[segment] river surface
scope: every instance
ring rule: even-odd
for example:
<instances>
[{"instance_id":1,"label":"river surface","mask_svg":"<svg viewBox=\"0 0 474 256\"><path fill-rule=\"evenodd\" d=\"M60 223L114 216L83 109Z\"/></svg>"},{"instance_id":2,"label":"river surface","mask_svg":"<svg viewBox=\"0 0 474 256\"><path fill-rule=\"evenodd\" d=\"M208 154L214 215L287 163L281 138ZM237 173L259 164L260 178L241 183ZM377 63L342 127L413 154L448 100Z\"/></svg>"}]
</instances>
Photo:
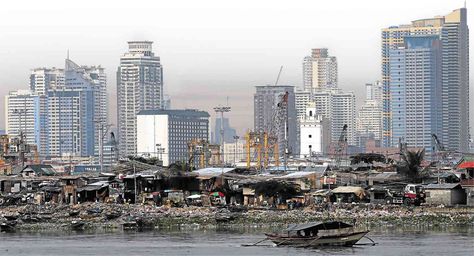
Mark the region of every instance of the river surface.
<instances>
[{"instance_id":1,"label":"river surface","mask_svg":"<svg viewBox=\"0 0 474 256\"><path fill-rule=\"evenodd\" d=\"M240 255L269 255L273 256L284 255L401 255L474 255L474 228L427 229L411 228L379 228L370 232L369 236L379 244L375 246L357 246L350 248L335 248L313 249L278 247L273 246L269 243L259 246L248 247L242 245L256 242L264 238L263 232L273 231L271 228L218 228L205 230L197 228L189 228L178 230L165 230L145 232L125 232L121 231L107 232L49 232L29 233L21 232L0 234L0 255L36 255L40 256L97 255L129 256L136 255L204 255ZM369 243L364 238L360 243Z\"/></svg>"}]
</instances>

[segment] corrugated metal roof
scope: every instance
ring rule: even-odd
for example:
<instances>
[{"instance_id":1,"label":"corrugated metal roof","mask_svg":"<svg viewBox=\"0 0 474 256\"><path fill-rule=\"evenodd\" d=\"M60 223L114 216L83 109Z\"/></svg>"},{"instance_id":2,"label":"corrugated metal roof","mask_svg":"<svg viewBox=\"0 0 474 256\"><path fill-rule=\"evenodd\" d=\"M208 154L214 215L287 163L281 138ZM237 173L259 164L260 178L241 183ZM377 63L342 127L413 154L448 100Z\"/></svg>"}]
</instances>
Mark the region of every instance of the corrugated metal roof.
<instances>
[{"instance_id":1,"label":"corrugated metal roof","mask_svg":"<svg viewBox=\"0 0 474 256\"><path fill-rule=\"evenodd\" d=\"M223 173L226 173L234 170L237 168L204 168L202 169L201 169L193 171L193 173L197 174L199 176L210 177L210 178L219 176Z\"/></svg>"},{"instance_id":2,"label":"corrugated metal roof","mask_svg":"<svg viewBox=\"0 0 474 256\"><path fill-rule=\"evenodd\" d=\"M458 183L444 183L442 184L430 184L425 186L425 189L453 189L457 187L461 187L462 186Z\"/></svg>"},{"instance_id":3,"label":"corrugated metal roof","mask_svg":"<svg viewBox=\"0 0 474 256\"><path fill-rule=\"evenodd\" d=\"M277 178L280 179L294 179L305 178L309 177L313 175L317 175L317 172L308 172L301 171L297 172L293 172L283 176Z\"/></svg>"}]
</instances>

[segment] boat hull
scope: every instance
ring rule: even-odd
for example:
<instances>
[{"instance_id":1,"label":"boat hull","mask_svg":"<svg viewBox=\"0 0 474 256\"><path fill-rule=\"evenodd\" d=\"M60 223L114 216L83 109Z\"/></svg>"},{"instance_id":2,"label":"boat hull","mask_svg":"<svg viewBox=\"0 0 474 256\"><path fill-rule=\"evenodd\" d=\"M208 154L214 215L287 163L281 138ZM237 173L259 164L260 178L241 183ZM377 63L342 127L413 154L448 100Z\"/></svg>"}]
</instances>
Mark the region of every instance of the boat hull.
<instances>
[{"instance_id":1,"label":"boat hull","mask_svg":"<svg viewBox=\"0 0 474 256\"><path fill-rule=\"evenodd\" d=\"M267 238L278 246L284 246L307 247L312 247L314 248L326 246L352 246L368 233L368 231L362 231L336 236L314 237L289 237L281 236L274 234L266 234Z\"/></svg>"}]
</instances>

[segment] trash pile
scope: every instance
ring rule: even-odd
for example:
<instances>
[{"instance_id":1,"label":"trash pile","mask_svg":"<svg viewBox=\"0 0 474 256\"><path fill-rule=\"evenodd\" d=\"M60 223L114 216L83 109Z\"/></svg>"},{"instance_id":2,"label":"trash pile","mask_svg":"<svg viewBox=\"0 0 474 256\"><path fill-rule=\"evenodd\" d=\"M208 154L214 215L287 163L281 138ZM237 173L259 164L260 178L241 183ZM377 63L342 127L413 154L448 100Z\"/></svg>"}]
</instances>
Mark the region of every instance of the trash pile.
<instances>
[{"instance_id":1,"label":"trash pile","mask_svg":"<svg viewBox=\"0 0 474 256\"><path fill-rule=\"evenodd\" d=\"M14 229L35 230L42 230L75 229L79 227L87 229L95 229L99 228L110 229L124 228L143 229L195 224L202 225L285 225L291 223L300 223L310 221L319 221L331 219L343 220L367 225L454 225L458 224L473 225L474 221L474 209L450 208L409 207L393 205L337 204L315 205L295 210L249 209L237 206L219 207L176 207L124 204L90 203L71 205L36 205L10 206L0 208L0 225L1 231L10 231Z\"/></svg>"}]
</instances>

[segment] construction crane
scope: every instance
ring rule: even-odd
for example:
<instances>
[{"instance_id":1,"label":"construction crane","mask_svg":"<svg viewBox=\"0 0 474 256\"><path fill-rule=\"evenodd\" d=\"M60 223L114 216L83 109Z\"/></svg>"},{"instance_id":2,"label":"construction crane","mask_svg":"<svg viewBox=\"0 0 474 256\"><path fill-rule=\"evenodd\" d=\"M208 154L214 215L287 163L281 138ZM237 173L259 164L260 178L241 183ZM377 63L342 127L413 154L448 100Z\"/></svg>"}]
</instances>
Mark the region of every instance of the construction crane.
<instances>
[{"instance_id":1,"label":"construction crane","mask_svg":"<svg viewBox=\"0 0 474 256\"><path fill-rule=\"evenodd\" d=\"M267 130L264 137L264 165L266 169L269 163L269 157L272 152L273 154L273 158L275 162L275 166L279 167L280 151L279 144L283 138L285 149L284 147L284 151L285 167L286 165L286 158L289 151L287 147L287 131L288 127L287 120L287 111L289 92L284 93L279 95L278 101L274 108L271 121L268 125ZM284 124L284 133L285 134L281 135L282 124Z\"/></svg>"},{"instance_id":2,"label":"construction crane","mask_svg":"<svg viewBox=\"0 0 474 256\"><path fill-rule=\"evenodd\" d=\"M336 167L339 168L341 161L342 155L345 151L347 147L347 128L348 128L347 124L344 124L343 128L340 135L337 143L335 149L336 163Z\"/></svg>"},{"instance_id":3,"label":"construction crane","mask_svg":"<svg viewBox=\"0 0 474 256\"><path fill-rule=\"evenodd\" d=\"M188 151L189 155L188 160L188 166L191 168L205 168L207 164L207 154L209 146L209 145L208 141L201 139L194 139L187 143L188 147ZM196 156L198 156L198 163L196 163Z\"/></svg>"},{"instance_id":4,"label":"construction crane","mask_svg":"<svg viewBox=\"0 0 474 256\"><path fill-rule=\"evenodd\" d=\"M254 150L254 154L256 157L256 169L259 170L262 168L262 136L263 134L256 132L248 131L245 136L246 142L246 156L247 168L251 167L252 154L251 152L253 148Z\"/></svg>"},{"instance_id":5,"label":"construction crane","mask_svg":"<svg viewBox=\"0 0 474 256\"><path fill-rule=\"evenodd\" d=\"M286 165L286 159L289 152L287 140L288 129L287 118L288 115L287 110L289 94L287 91L278 95L276 102L273 106L271 119L266 125L265 130L262 132L255 131L246 133L246 144L247 168L250 168L251 158L251 150L254 149L254 154L256 157L257 169L261 169L262 167L265 169L269 166L272 158L276 167L280 166L280 147L279 145L283 140L285 144L284 151L285 167ZM277 86L284 66L281 66L274 85ZM284 132L282 135L281 132L282 124L284 124Z\"/></svg>"},{"instance_id":6,"label":"construction crane","mask_svg":"<svg viewBox=\"0 0 474 256\"><path fill-rule=\"evenodd\" d=\"M433 134L431 135L435 145L433 152L434 157L436 158L435 161L444 163L446 159L447 153L447 152L443 144L441 143L436 134Z\"/></svg>"}]
</instances>

